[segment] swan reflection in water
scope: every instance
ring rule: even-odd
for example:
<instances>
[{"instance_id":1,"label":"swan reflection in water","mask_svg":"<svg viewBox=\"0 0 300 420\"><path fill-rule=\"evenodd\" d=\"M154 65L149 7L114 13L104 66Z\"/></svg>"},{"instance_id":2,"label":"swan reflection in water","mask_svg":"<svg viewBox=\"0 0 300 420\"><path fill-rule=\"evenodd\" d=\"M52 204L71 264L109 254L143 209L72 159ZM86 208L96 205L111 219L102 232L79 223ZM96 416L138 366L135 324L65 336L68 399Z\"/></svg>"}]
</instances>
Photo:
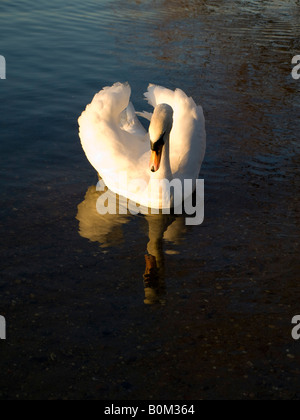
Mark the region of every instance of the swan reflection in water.
<instances>
[{"instance_id":1,"label":"swan reflection in water","mask_svg":"<svg viewBox=\"0 0 300 420\"><path fill-rule=\"evenodd\" d=\"M123 227L136 217L146 220L148 225L148 236L147 255L145 255L145 260L146 266L144 275L145 297L145 304L164 303L165 285L165 262L163 246L165 242L172 245L178 245L182 240L186 229L184 217L180 216L160 214L156 215L134 216L128 212L125 214L110 215L112 214L100 215L97 210L97 202L100 196L103 192L97 191L96 186L91 186L88 190L84 200L78 207L78 213L76 218L79 222L79 232L81 236L95 242L99 242L102 248L119 246L124 241L123 232Z\"/></svg>"}]
</instances>

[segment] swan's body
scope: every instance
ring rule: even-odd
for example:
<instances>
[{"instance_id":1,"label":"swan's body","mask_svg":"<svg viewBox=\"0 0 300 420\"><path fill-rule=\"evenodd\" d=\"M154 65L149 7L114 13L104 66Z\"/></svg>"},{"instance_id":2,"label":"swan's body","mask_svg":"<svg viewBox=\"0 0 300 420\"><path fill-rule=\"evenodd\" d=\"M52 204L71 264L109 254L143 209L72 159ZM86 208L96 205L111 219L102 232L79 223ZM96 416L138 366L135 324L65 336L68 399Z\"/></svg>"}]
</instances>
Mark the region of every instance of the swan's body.
<instances>
[{"instance_id":1,"label":"swan's body","mask_svg":"<svg viewBox=\"0 0 300 420\"><path fill-rule=\"evenodd\" d=\"M131 89L128 84L117 83L100 91L83 113L79 120L81 143L88 159L103 179L108 188L115 193L125 197L142 206L158 209L170 207L170 196L161 188L157 188L157 180L165 179L171 181L178 178L182 183L186 179L194 181L198 178L205 153L206 143L205 122L202 107L196 105L192 98L188 98L184 92L178 89L174 91L157 86L150 85L145 96L151 105L155 108L154 114L144 113L138 114L151 120L148 134L139 121L133 106L130 102ZM149 160L151 156L151 164L149 168Z\"/></svg>"}]
</instances>

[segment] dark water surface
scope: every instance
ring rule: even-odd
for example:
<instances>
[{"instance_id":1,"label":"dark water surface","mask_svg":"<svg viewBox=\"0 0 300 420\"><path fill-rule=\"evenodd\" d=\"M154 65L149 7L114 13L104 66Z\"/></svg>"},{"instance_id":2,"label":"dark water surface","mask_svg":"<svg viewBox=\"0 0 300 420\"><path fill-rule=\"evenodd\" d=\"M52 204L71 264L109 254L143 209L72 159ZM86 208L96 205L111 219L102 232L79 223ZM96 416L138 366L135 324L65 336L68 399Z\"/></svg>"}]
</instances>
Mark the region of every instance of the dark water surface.
<instances>
[{"instance_id":1,"label":"dark water surface","mask_svg":"<svg viewBox=\"0 0 300 420\"><path fill-rule=\"evenodd\" d=\"M291 339L292 317L300 314L299 293L299 153L300 82L291 78L291 58L300 53L300 2L296 0L233 1L135 0L40 1L24 0L14 2L2 0L0 6L0 52L7 60L7 80L0 80L1 230L0 314L7 318L7 341L0 341L0 399L23 399L299 399L300 343ZM182 89L203 105L207 122L208 148L201 175L205 180L205 221L202 226L185 228L180 219L132 217L102 220L95 211L97 177L82 151L78 136L77 118L98 90L117 81L129 81L133 91L133 101L137 109L149 109L141 97L149 82ZM155 286L144 281L146 247L157 256L162 276Z\"/></svg>"}]
</instances>

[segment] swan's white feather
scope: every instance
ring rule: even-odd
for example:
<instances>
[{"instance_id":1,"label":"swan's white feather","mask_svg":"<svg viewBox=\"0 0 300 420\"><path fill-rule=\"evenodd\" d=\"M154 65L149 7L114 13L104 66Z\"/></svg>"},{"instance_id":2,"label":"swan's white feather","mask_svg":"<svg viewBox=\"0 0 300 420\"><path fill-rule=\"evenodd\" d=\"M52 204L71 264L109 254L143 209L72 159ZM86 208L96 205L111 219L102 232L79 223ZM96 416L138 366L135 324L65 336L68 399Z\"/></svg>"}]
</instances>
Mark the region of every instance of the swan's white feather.
<instances>
[{"instance_id":1,"label":"swan's white feather","mask_svg":"<svg viewBox=\"0 0 300 420\"><path fill-rule=\"evenodd\" d=\"M146 131L138 119L137 116L138 113L136 113L132 103L130 102L126 109L121 113L120 118L120 128L125 131L131 134L136 135L138 139L140 138L145 141L146 139Z\"/></svg>"},{"instance_id":2,"label":"swan's white feather","mask_svg":"<svg viewBox=\"0 0 300 420\"><path fill-rule=\"evenodd\" d=\"M136 116L137 115L141 117L150 121L151 121L153 115L154 114L146 111L142 111L144 112L136 112Z\"/></svg>"}]
</instances>

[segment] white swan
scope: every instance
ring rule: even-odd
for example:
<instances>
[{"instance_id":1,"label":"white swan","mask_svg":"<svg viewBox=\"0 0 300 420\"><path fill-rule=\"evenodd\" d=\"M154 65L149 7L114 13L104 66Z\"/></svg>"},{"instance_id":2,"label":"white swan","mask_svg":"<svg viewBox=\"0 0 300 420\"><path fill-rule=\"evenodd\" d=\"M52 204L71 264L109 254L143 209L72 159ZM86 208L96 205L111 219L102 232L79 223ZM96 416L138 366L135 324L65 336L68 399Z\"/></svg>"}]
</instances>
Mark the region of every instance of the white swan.
<instances>
[{"instance_id":1,"label":"white swan","mask_svg":"<svg viewBox=\"0 0 300 420\"><path fill-rule=\"evenodd\" d=\"M153 115L149 113L136 113L133 106L130 102L131 89L129 84L117 83L110 87L106 87L96 95L79 119L79 133L82 145L88 159L103 179L108 188L115 193L147 208L160 209L172 207L173 196L170 201L170 188L162 186L158 189L158 180L170 180L179 179L182 183L186 179L195 181L199 175L206 148L206 141L205 122L202 107L198 105L180 89L174 91L158 86L150 85L144 96L155 109ZM136 114L151 120L148 134L136 116Z\"/></svg>"}]
</instances>

